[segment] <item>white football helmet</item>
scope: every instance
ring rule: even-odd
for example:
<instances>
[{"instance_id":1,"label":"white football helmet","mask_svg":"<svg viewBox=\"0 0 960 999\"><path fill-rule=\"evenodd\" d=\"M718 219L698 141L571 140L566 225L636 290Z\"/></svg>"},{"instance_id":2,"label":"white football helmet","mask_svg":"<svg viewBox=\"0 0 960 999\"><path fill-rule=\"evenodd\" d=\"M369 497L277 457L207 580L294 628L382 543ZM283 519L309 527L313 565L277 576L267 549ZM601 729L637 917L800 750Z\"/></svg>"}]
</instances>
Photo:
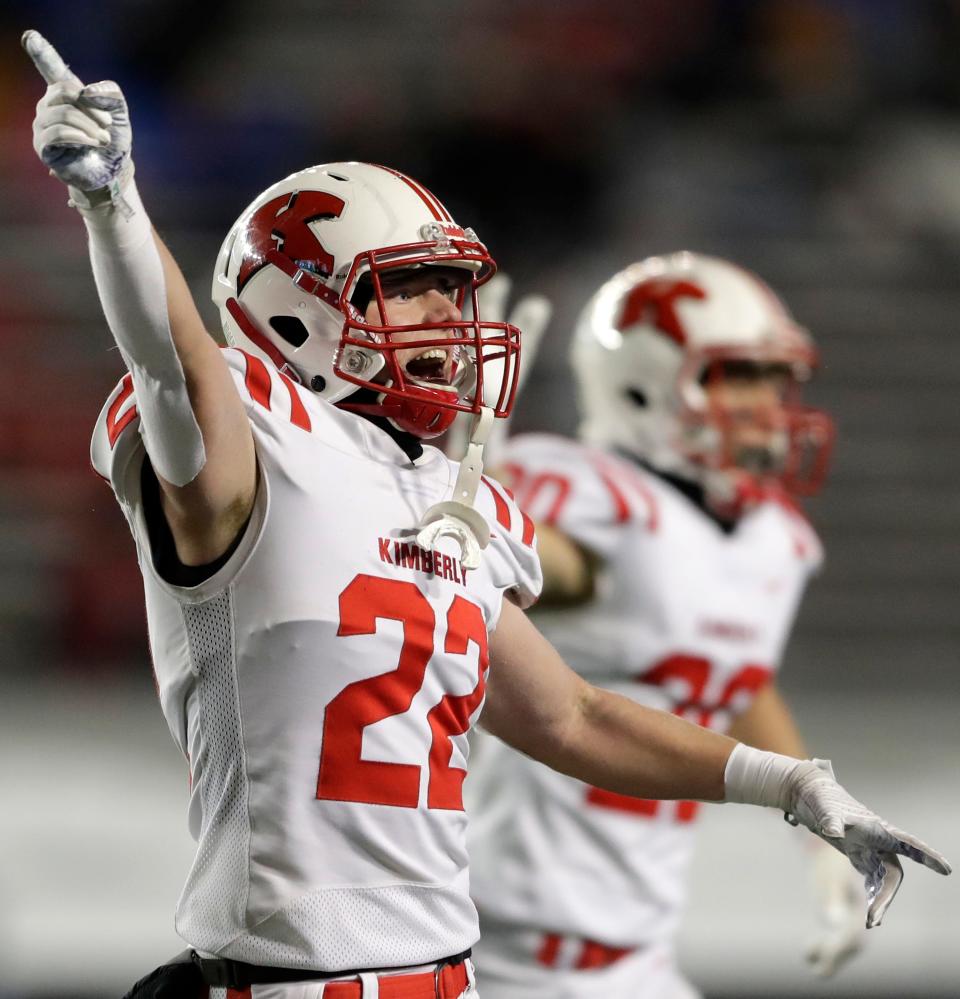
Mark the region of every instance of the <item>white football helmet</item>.
<instances>
[{"instance_id":1,"label":"white football helmet","mask_svg":"<svg viewBox=\"0 0 960 999\"><path fill-rule=\"evenodd\" d=\"M822 484L833 439L833 423L824 412L800 406L800 389L816 365L816 350L808 333L794 321L781 301L757 276L725 260L681 251L632 264L602 285L583 310L574 335L572 358L583 418L579 432L586 441L631 453L657 469L699 483L716 506L731 508L776 483L792 494L811 494ZM708 390L709 380L733 366L777 370L785 385L775 410L751 417L764 421L762 456L754 449L748 460L733 445L732 423L744 417L718 408Z\"/></svg>"},{"instance_id":2,"label":"white football helmet","mask_svg":"<svg viewBox=\"0 0 960 999\"><path fill-rule=\"evenodd\" d=\"M434 437L446 430L458 412L478 412L485 396L499 418L507 415L513 403L519 358L519 330L505 322L483 322L476 303L477 289L497 270L494 261L473 230L459 227L439 200L418 182L390 168L348 161L315 166L295 173L260 194L233 225L220 250L211 295L220 312L227 343L252 352L341 408L387 417L396 427L421 437ZM387 271L435 265L465 270L470 277L458 294L458 309L470 298L473 319L408 326L370 325L363 316L366 304L374 297L386 316L380 277ZM397 347L443 347L452 351L454 375L449 385L416 378L397 362ZM422 333L422 338L396 343L392 334ZM493 361L488 370L496 385L484 387L484 363ZM358 387L373 390L357 397Z\"/></svg>"}]
</instances>

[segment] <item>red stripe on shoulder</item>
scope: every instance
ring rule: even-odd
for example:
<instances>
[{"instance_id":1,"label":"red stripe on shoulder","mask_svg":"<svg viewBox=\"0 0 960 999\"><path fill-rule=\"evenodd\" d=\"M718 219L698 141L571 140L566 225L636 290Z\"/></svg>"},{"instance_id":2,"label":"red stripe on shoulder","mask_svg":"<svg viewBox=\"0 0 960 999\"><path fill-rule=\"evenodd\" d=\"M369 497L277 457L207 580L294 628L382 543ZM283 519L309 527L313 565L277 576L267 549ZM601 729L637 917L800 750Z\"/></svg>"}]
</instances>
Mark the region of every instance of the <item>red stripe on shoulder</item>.
<instances>
[{"instance_id":1,"label":"red stripe on shoulder","mask_svg":"<svg viewBox=\"0 0 960 999\"><path fill-rule=\"evenodd\" d=\"M613 500L617 523L623 523L630 519L630 507L623 492L611 474L611 469L606 463L595 456L592 462L598 475Z\"/></svg>"},{"instance_id":2,"label":"red stripe on shoulder","mask_svg":"<svg viewBox=\"0 0 960 999\"><path fill-rule=\"evenodd\" d=\"M508 531L510 530L511 522L510 512L508 504L499 491L486 476L482 476L482 481L486 484L494 499L497 522Z\"/></svg>"},{"instance_id":3,"label":"red stripe on shoulder","mask_svg":"<svg viewBox=\"0 0 960 999\"><path fill-rule=\"evenodd\" d=\"M121 433L139 415L136 405L131 406L118 421L116 415L133 392L132 374L128 373L122 378L120 391L108 410L106 418L106 428L111 449L114 447Z\"/></svg>"},{"instance_id":4,"label":"red stripe on shoulder","mask_svg":"<svg viewBox=\"0 0 960 999\"><path fill-rule=\"evenodd\" d=\"M282 372L278 372L279 376L289 392L291 407L291 422L302 429L309 432L312 425L307 411L292 380Z\"/></svg>"},{"instance_id":5,"label":"red stripe on shoulder","mask_svg":"<svg viewBox=\"0 0 960 999\"><path fill-rule=\"evenodd\" d=\"M659 523L659 509L655 496L643 480L642 476L635 471L631 469L629 480L633 492L640 497L647 507L647 529L652 533L657 531Z\"/></svg>"},{"instance_id":6,"label":"red stripe on shoulder","mask_svg":"<svg viewBox=\"0 0 960 999\"><path fill-rule=\"evenodd\" d=\"M538 510L544 505L534 506L542 494L547 495L553 490L553 501L549 507L540 519L549 526L554 526L557 522L566 503L572 493L572 481L566 476L556 472L546 471L533 476L525 483L521 501L524 507Z\"/></svg>"},{"instance_id":7,"label":"red stripe on shoulder","mask_svg":"<svg viewBox=\"0 0 960 999\"><path fill-rule=\"evenodd\" d=\"M595 452L591 455L593 465L613 500L618 523L623 523L630 519L636 512L632 503L628 498L628 494L641 500L646 507L647 515L646 528L652 532L657 530L659 519L658 506L654 495L643 480L642 476L633 468L613 463L606 455Z\"/></svg>"},{"instance_id":8,"label":"red stripe on shoulder","mask_svg":"<svg viewBox=\"0 0 960 999\"><path fill-rule=\"evenodd\" d=\"M271 382L270 376L265 364L260 359L249 353L243 351L246 365L245 383L248 391L254 400L268 410L270 410Z\"/></svg>"},{"instance_id":9,"label":"red stripe on shoulder","mask_svg":"<svg viewBox=\"0 0 960 999\"><path fill-rule=\"evenodd\" d=\"M525 545L532 546L535 536L535 527L531 518L521 509L520 511L523 522L523 535L522 540Z\"/></svg>"},{"instance_id":10,"label":"red stripe on shoulder","mask_svg":"<svg viewBox=\"0 0 960 999\"><path fill-rule=\"evenodd\" d=\"M559 934L553 933L549 933L544 935L542 943L536 956L538 963L547 967L552 967L556 964L559 954L561 943L561 938Z\"/></svg>"}]
</instances>

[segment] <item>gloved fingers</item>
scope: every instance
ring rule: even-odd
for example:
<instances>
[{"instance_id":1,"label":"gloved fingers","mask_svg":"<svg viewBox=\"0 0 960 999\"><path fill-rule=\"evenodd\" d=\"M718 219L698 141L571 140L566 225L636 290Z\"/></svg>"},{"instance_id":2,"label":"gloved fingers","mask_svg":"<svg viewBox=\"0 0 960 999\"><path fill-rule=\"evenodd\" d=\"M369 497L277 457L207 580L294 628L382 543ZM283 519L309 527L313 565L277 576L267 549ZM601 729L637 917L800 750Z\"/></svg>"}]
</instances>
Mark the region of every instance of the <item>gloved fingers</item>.
<instances>
[{"instance_id":1,"label":"gloved fingers","mask_svg":"<svg viewBox=\"0 0 960 999\"><path fill-rule=\"evenodd\" d=\"M113 81L107 80L85 86L79 93L78 103L82 106L100 110L108 113L125 106L125 99L119 85Z\"/></svg>"},{"instance_id":2,"label":"gloved fingers","mask_svg":"<svg viewBox=\"0 0 960 999\"><path fill-rule=\"evenodd\" d=\"M949 874L952 869L945 857L918 838L886 823L882 820L878 819L872 821L854 821L848 825L847 837L878 850L902 855L943 875Z\"/></svg>"},{"instance_id":3,"label":"gloved fingers","mask_svg":"<svg viewBox=\"0 0 960 999\"><path fill-rule=\"evenodd\" d=\"M42 161L48 165L52 165L52 161L58 159L75 147L101 148L103 144L97 137L91 136L89 132L65 125L56 125L41 132L37 137L37 148Z\"/></svg>"},{"instance_id":4,"label":"gloved fingers","mask_svg":"<svg viewBox=\"0 0 960 999\"><path fill-rule=\"evenodd\" d=\"M826 978L833 974L836 969L836 963L834 959L834 955L823 940L817 940L808 947L804 956L812 971L819 976Z\"/></svg>"},{"instance_id":5,"label":"gloved fingers","mask_svg":"<svg viewBox=\"0 0 960 999\"><path fill-rule=\"evenodd\" d=\"M82 108L83 112L92 118L100 125L104 128L109 128L113 123L113 116L110 111L95 107L85 102L81 99L78 103L77 107Z\"/></svg>"},{"instance_id":6,"label":"gloved fingers","mask_svg":"<svg viewBox=\"0 0 960 999\"><path fill-rule=\"evenodd\" d=\"M21 44L31 59L43 78L48 84L71 83L78 87L82 86L81 81L69 68L57 51L38 31L31 29L23 33L21 40Z\"/></svg>"},{"instance_id":7,"label":"gloved fingers","mask_svg":"<svg viewBox=\"0 0 960 999\"><path fill-rule=\"evenodd\" d=\"M889 825L888 832L894 839L896 852L943 875L951 874L952 867L944 856L930 847L920 839Z\"/></svg>"},{"instance_id":8,"label":"gloved fingers","mask_svg":"<svg viewBox=\"0 0 960 999\"><path fill-rule=\"evenodd\" d=\"M869 930L880 925L886 912L897 893L903 880L903 870L896 853L884 852L878 856L879 866L878 872L867 877L866 885L868 896L871 900L867 912L866 925Z\"/></svg>"},{"instance_id":9,"label":"gloved fingers","mask_svg":"<svg viewBox=\"0 0 960 999\"><path fill-rule=\"evenodd\" d=\"M76 107L95 119L101 126L107 127L114 121L112 112L125 104L121 93L103 95L95 91L91 94L92 88L98 86L80 87L73 84L56 84L50 86L37 104L36 111L38 120L45 120L51 113L53 109L59 106L69 106ZM111 82L110 87L116 87Z\"/></svg>"},{"instance_id":10,"label":"gloved fingers","mask_svg":"<svg viewBox=\"0 0 960 999\"><path fill-rule=\"evenodd\" d=\"M805 958L814 973L823 978L831 977L854 955L861 949L860 941L851 935L838 932L825 931L823 935L809 946L805 954ZM862 928L857 928L862 933Z\"/></svg>"},{"instance_id":11,"label":"gloved fingers","mask_svg":"<svg viewBox=\"0 0 960 999\"><path fill-rule=\"evenodd\" d=\"M62 105L48 110L44 116L42 124L37 136L44 136L49 132L58 128L72 128L82 133L95 142L110 143L110 132L104 127L87 112L71 105Z\"/></svg>"},{"instance_id":12,"label":"gloved fingers","mask_svg":"<svg viewBox=\"0 0 960 999\"><path fill-rule=\"evenodd\" d=\"M528 295L517 302L509 318L509 323L517 327L523 335L522 343L524 348L537 344L548 324L552 313L552 305L546 297L538 295Z\"/></svg>"},{"instance_id":13,"label":"gloved fingers","mask_svg":"<svg viewBox=\"0 0 960 999\"><path fill-rule=\"evenodd\" d=\"M83 87L78 83L59 83L48 86L44 94L37 103L36 109L38 116L47 109L63 104L75 105Z\"/></svg>"},{"instance_id":14,"label":"gloved fingers","mask_svg":"<svg viewBox=\"0 0 960 999\"><path fill-rule=\"evenodd\" d=\"M512 281L508 276L502 273L497 273L478 290L478 300L480 311L480 320L488 322L503 322L506 311L506 305L512 286Z\"/></svg>"}]
</instances>

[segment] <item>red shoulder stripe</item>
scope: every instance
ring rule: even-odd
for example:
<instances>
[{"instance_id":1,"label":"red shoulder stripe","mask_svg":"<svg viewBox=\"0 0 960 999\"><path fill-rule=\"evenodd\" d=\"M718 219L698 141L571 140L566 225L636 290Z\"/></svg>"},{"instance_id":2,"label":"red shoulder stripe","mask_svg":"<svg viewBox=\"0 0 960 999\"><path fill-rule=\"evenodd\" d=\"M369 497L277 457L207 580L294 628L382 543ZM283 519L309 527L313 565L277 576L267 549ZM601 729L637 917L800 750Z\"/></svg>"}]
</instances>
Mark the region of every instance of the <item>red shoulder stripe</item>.
<instances>
[{"instance_id":1,"label":"red shoulder stripe","mask_svg":"<svg viewBox=\"0 0 960 999\"><path fill-rule=\"evenodd\" d=\"M117 396L109 408L106 418L106 426L110 448L114 447L121 433L139 415L135 404L130 407L117 422L117 414L123 405L133 392L132 374L126 373L121 382L121 388Z\"/></svg>"},{"instance_id":2,"label":"red shoulder stripe","mask_svg":"<svg viewBox=\"0 0 960 999\"><path fill-rule=\"evenodd\" d=\"M246 367L245 383L248 391L253 399L265 408L270 411L271 380L269 373L264 363L258 358L251 354L244 352Z\"/></svg>"},{"instance_id":3,"label":"red shoulder stripe","mask_svg":"<svg viewBox=\"0 0 960 999\"><path fill-rule=\"evenodd\" d=\"M556 472L547 471L533 476L524 486L521 501L524 507L537 511L545 505L542 501L539 507L535 504L545 490L554 489L554 494L552 503L539 519L549 526L555 526L572 491L572 481L566 476Z\"/></svg>"},{"instance_id":4,"label":"red shoulder stripe","mask_svg":"<svg viewBox=\"0 0 960 999\"><path fill-rule=\"evenodd\" d=\"M482 476L482 481L486 484L494 498L495 508L497 521L505 530L510 531L511 521L509 506L506 501L495 486L490 481L486 476Z\"/></svg>"},{"instance_id":5,"label":"red shoulder stripe","mask_svg":"<svg viewBox=\"0 0 960 999\"><path fill-rule=\"evenodd\" d=\"M648 512L647 527L650 532L654 532L658 529L659 517L658 505L653 494L640 475L631 469L628 480L633 490L645 503Z\"/></svg>"},{"instance_id":6,"label":"red shoulder stripe","mask_svg":"<svg viewBox=\"0 0 960 999\"><path fill-rule=\"evenodd\" d=\"M312 426L309 416L297 389L290 378L281 372L278 372L279 376L289 392L291 407L291 413L290 417L293 424L309 432Z\"/></svg>"},{"instance_id":7,"label":"red shoulder stripe","mask_svg":"<svg viewBox=\"0 0 960 999\"><path fill-rule=\"evenodd\" d=\"M535 534L535 527L531 518L521 509L520 511L524 527L522 540L525 545L531 546L534 540Z\"/></svg>"},{"instance_id":8,"label":"red shoulder stripe","mask_svg":"<svg viewBox=\"0 0 960 999\"><path fill-rule=\"evenodd\" d=\"M595 457L593 463L598 475L609 493L614 503L617 523L625 523L630 517L630 507L623 493L610 474L609 469L606 463Z\"/></svg>"},{"instance_id":9,"label":"red shoulder stripe","mask_svg":"<svg viewBox=\"0 0 960 999\"><path fill-rule=\"evenodd\" d=\"M553 967L556 963L559 954L561 943L561 938L559 934L553 933L549 933L544 935L542 944L536 956L538 963L547 967Z\"/></svg>"}]
</instances>

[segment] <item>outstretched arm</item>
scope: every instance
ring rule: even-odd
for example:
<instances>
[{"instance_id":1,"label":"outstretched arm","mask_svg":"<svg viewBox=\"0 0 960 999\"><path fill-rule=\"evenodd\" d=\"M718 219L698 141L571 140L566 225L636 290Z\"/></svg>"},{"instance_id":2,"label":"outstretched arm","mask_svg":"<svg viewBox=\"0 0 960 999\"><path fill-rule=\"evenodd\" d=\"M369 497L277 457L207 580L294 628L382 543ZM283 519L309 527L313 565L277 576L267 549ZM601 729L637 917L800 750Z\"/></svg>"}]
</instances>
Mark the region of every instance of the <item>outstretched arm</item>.
<instances>
[{"instance_id":1,"label":"outstretched arm","mask_svg":"<svg viewBox=\"0 0 960 999\"><path fill-rule=\"evenodd\" d=\"M702 728L668 713L650 709L620 695L590 685L566 665L555 650L520 609L505 600L499 623L490 641L491 671L481 722L486 729L520 751L561 772L609 790L642 798L724 800L724 768L736 742L725 736Z\"/></svg>"},{"instance_id":2,"label":"outstretched arm","mask_svg":"<svg viewBox=\"0 0 960 999\"><path fill-rule=\"evenodd\" d=\"M215 342L208 336L177 263L152 228L137 191L130 154L132 139L127 105L117 84L107 81L84 86L49 42L33 30L23 36L23 45L48 85L34 121L34 147L52 174L68 185L72 204L81 212L88 232L91 262L104 313L134 381L145 447L160 481L162 503L181 561L189 565L209 562L225 552L250 513L256 486L256 465L251 431L232 378Z\"/></svg>"},{"instance_id":3,"label":"outstretched arm","mask_svg":"<svg viewBox=\"0 0 960 999\"><path fill-rule=\"evenodd\" d=\"M739 802L778 808L795 824L802 824L846 856L866 880L869 903L867 926L879 925L903 878L898 855L906 856L944 875L951 871L945 859L916 838L890 825L849 795L835 779L829 761L811 761L749 748L727 737L588 685L563 663L558 654L519 609L506 601L490 645L491 666L486 705L481 721L488 730L522 752L566 774L616 792L651 798Z\"/></svg>"}]
</instances>

